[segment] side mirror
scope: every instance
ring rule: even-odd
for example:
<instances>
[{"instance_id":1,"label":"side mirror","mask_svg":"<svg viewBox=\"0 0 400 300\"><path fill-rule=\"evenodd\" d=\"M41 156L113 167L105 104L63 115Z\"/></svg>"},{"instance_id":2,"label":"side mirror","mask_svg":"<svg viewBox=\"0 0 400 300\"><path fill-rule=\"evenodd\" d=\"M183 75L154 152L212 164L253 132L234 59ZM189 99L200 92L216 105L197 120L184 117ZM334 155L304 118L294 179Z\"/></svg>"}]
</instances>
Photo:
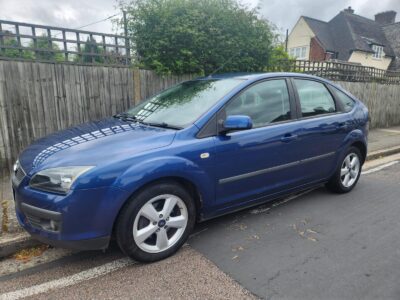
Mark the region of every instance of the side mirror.
<instances>
[{"instance_id":1,"label":"side mirror","mask_svg":"<svg viewBox=\"0 0 400 300\"><path fill-rule=\"evenodd\" d=\"M227 116L227 117L223 124L223 128L221 133L225 134L231 131L247 130L252 128L253 127L253 123L250 117L249 116L241 115L230 115L232 116Z\"/></svg>"}]
</instances>

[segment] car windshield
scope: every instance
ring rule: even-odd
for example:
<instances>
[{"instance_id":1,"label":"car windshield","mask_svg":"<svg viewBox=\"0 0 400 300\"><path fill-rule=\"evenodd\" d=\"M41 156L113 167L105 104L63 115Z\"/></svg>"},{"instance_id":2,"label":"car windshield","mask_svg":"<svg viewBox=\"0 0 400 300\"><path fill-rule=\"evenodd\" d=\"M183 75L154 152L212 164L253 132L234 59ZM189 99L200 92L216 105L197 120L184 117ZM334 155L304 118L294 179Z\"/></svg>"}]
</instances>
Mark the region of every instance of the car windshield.
<instances>
[{"instance_id":1,"label":"car windshield","mask_svg":"<svg viewBox=\"0 0 400 300\"><path fill-rule=\"evenodd\" d=\"M224 79L216 80L196 80L184 82L164 91L156 95L121 115L136 121L156 126L176 128L184 128L195 122L198 118L213 106L220 99L243 81L242 79Z\"/></svg>"}]
</instances>

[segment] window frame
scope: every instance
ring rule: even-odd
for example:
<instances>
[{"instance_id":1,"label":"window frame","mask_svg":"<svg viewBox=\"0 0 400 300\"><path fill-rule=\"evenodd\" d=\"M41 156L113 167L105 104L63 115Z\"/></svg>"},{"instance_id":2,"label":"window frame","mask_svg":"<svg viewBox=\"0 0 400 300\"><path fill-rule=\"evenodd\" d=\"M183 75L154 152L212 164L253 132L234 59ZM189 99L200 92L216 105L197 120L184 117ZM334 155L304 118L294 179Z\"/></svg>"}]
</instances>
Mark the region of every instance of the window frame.
<instances>
[{"instance_id":1,"label":"window frame","mask_svg":"<svg viewBox=\"0 0 400 300\"><path fill-rule=\"evenodd\" d=\"M296 105L297 119L300 120L312 119L341 114L345 113L340 101L338 101L336 96L330 87L330 84L327 84L327 83L317 79L295 76L290 78L295 97L296 101ZM320 114L312 116L305 117L302 115L301 108L300 97L298 93L297 88L295 84L295 80L302 80L313 81L321 84L327 89L331 96L334 102L335 106L335 112L329 113Z\"/></svg>"},{"instance_id":2,"label":"window frame","mask_svg":"<svg viewBox=\"0 0 400 300\"><path fill-rule=\"evenodd\" d=\"M277 80L281 80L285 81L287 87L289 99L290 111L290 119L288 120L281 121L267 124L263 126L253 128L245 131L253 130L257 130L286 123L297 121L298 117L297 110L295 95L290 77L283 76L281 77L276 77L261 79L256 81L245 87L239 91L228 100L224 104L216 113L211 116L207 122L199 131L196 136L198 138L204 138L213 136L217 136L221 131L222 122L224 112L227 105L232 101L238 97L249 89L258 84L268 81Z\"/></svg>"},{"instance_id":3,"label":"window frame","mask_svg":"<svg viewBox=\"0 0 400 300\"><path fill-rule=\"evenodd\" d=\"M352 96L347 93L347 92L342 90L337 87L334 86L330 84L329 83L328 87L331 92L334 96L337 108L338 107L339 107L341 112L344 113L350 113L354 110L357 103L356 99ZM346 109L343 105L341 99L340 101L340 97L337 92L341 92L351 99L352 100L354 104L351 110L350 111L346 111Z\"/></svg>"},{"instance_id":4,"label":"window frame","mask_svg":"<svg viewBox=\"0 0 400 300\"><path fill-rule=\"evenodd\" d=\"M384 51L384 47L380 45L373 44L372 47L371 47L374 53L373 53L372 57L377 60L382 60L385 54Z\"/></svg>"},{"instance_id":5,"label":"window frame","mask_svg":"<svg viewBox=\"0 0 400 300\"><path fill-rule=\"evenodd\" d=\"M303 60L307 60L307 54L308 46L300 46L296 47L293 47L289 49L289 55L295 57L296 59ZM297 49L300 55L301 55L304 49L304 56L296 56L296 55Z\"/></svg>"}]
</instances>

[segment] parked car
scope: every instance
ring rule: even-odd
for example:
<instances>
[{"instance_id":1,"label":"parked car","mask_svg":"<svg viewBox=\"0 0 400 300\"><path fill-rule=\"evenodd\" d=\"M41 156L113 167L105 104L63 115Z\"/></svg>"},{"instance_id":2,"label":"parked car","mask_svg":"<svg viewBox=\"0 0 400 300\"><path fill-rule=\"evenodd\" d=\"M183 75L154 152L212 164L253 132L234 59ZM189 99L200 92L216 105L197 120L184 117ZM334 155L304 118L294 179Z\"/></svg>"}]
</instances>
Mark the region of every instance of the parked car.
<instances>
[{"instance_id":1,"label":"parked car","mask_svg":"<svg viewBox=\"0 0 400 300\"><path fill-rule=\"evenodd\" d=\"M178 250L187 239L196 222L205 220L262 203L266 201L324 184L332 191L342 193L350 192L358 181L367 152L368 114L367 108L353 96L329 81L313 76L285 73L269 73L248 75L237 74L213 76L184 82L158 94L128 111L107 119L73 127L38 140L23 151L15 165L12 183L16 204L16 211L20 224L34 237L50 245L80 249L106 249L112 236L125 254L139 261L150 262L168 257Z\"/></svg>"}]
</instances>

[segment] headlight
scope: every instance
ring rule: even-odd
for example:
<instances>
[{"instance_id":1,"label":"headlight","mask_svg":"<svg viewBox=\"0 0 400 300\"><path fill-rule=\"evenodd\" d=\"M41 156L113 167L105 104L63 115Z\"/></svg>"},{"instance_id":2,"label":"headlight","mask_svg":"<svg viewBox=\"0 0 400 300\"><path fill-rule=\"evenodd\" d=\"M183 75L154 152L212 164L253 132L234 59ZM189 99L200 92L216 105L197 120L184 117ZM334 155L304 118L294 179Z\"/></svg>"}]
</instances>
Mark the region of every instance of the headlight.
<instances>
[{"instance_id":1,"label":"headlight","mask_svg":"<svg viewBox=\"0 0 400 300\"><path fill-rule=\"evenodd\" d=\"M70 189L73 183L78 177L92 168L94 166L73 166L69 167L62 167L43 170L35 174L30 181L29 186L35 189L58 193L66 194Z\"/></svg>"},{"instance_id":2,"label":"headlight","mask_svg":"<svg viewBox=\"0 0 400 300\"><path fill-rule=\"evenodd\" d=\"M18 169L20 165L19 160L18 160L14 163L13 168L14 173L17 172Z\"/></svg>"}]
</instances>

